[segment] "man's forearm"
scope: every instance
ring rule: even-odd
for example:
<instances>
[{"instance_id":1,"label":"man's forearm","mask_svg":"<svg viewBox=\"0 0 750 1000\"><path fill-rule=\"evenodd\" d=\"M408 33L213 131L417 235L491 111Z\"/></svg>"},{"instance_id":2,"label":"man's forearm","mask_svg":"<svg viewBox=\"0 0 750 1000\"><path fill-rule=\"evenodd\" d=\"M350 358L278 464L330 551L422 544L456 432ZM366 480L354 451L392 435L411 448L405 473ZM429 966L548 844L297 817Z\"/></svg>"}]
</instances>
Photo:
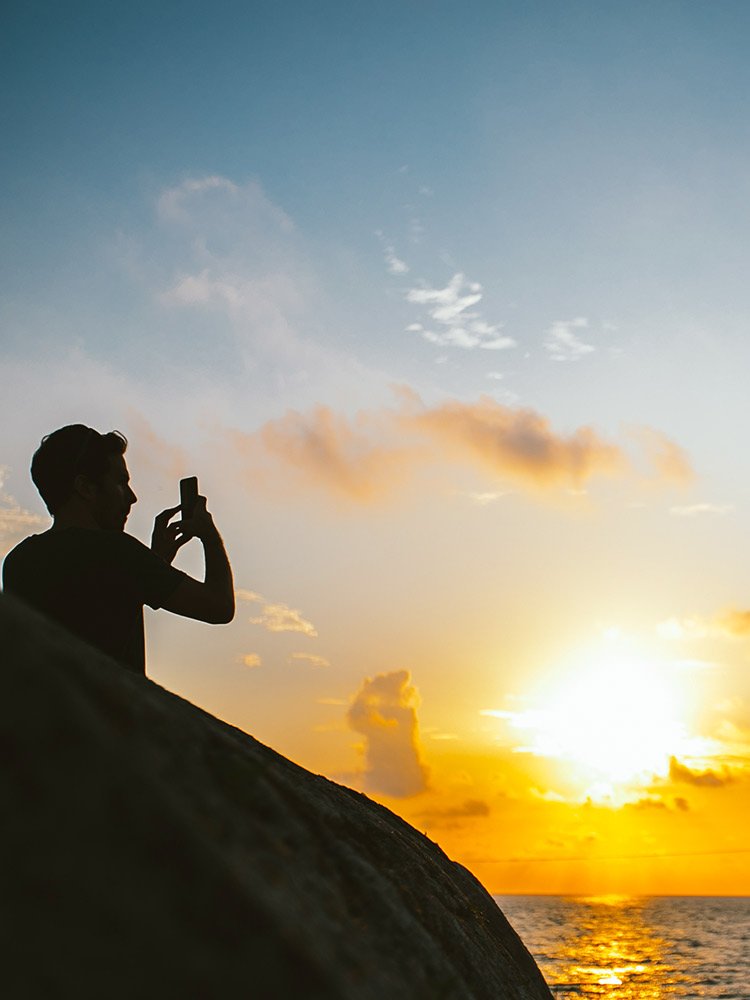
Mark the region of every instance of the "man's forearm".
<instances>
[{"instance_id":1,"label":"man's forearm","mask_svg":"<svg viewBox=\"0 0 750 1000\"><path fill-rule=\"evenodd\" d=\"M221 536L216 530L209 537L202 539L204 548L205 570L204 582L226 606L227 612L231 618L234 613L234 592L232 571Z\"/></svg>"}]
</instances>

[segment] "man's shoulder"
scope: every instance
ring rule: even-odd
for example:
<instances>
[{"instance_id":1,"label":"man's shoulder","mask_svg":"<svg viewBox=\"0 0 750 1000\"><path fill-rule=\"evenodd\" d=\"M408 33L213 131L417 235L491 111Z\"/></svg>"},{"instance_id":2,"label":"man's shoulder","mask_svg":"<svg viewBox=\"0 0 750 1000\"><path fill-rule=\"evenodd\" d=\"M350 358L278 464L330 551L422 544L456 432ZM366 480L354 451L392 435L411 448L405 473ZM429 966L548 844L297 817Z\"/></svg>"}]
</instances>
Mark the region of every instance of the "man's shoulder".
<instances>
[{"instance_id":1,"label":"man's shoulder","mask_svg":"<svg viewBox=\"0 0 750 1000\"><path fill-rule=\"evenodd\" d=\"M2 565L2 574L3 588L12 590L16 584L33 577L37 571L40 563L44 563L44 554L46 547L45 538L49 531L39 535L31 535L20 541L5 555Z\"/></svg>"},{"instance_id":2,"label":"man's shoulder","mask_svg":"<svg viewBox=\"0 0 750 1000\"><path fill-rule=\"evenodd\" d=\"M12 564L19 559L23 560L26 556L30 556L38 550L40 543L44 538L44 535L31 534L19 542L10 550L6 554L4 558L4 565Z\"/></svg>"},{"instance_id":3,"label":"man's shoulder","mask_svg":"<svg viewBox=\"0 0 750 1000\"><path fill-rule=\"evenodd\" d=\"M9 551L5 558L5 565L54 558L63 558L71 554L92 553L105 553L112 558L133 559L156 558L151 549L136 538L123 532L72 527L59 530L50 530L42 534L28 536Z\"/></svg>"}]
</instances>

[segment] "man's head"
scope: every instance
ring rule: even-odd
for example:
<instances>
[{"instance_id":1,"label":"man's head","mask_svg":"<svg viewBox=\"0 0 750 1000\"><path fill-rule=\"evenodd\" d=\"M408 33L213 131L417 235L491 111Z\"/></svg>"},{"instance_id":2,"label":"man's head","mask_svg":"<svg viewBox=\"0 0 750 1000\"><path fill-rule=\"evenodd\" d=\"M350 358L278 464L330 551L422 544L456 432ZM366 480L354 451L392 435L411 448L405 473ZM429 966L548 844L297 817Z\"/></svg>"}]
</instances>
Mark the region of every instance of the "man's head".
<instances>
[{"instance_id":1,"label":"man's head","mask_svg":"<svg viewBox=\"0 0 750 1000\"><path fill-rule=\"evenodd\" d=\"M131 507L137 498L129 486L129 477L124 455L128 442L119 432L113 431L103 435L84 425L77 424L64 427L44 437L32 460L31 476L49 511L55 518L70 514L92 521L101 528L123 530Z\"/></svg>"}]
</instances>

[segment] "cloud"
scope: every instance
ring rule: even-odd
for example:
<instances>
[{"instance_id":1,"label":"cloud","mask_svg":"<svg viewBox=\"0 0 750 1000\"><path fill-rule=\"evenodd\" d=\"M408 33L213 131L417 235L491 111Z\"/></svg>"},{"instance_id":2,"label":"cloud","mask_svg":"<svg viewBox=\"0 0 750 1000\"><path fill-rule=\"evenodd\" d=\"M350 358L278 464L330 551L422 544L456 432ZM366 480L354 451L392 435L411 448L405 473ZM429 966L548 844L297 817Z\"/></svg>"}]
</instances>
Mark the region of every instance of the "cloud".
<instances>
[{"instance_id":1,"label":"cloud","mask_svg":"<svg viewBox=\"0 0 750 1000\"><path fill-rule=\"evenodd\" d=\"M679 485L686 485L694 481L695 475L686 452L677 444L660 431L646 426L631 429L630 433L639 443L659 479L664 482L675 483Z\"/></svg>"},{"instance_id":2,"label":"cloud","mask_svg":"<svg viewBox=\"0 0 750 1000\"><path fill-rule=\"evenodd\" d=\"M532 409L504 405L484 395L474 404L453 400L429 407L409 387L397 387L398 405L376 411L360 411L353 419L320 405L305 413L290 409L283 417L270 420L254 433L230 432L228 437L254 483L284 472L355 503L369 503L379 500L405 482L416 467L457 462L470 463L487 476L489 489L476 491L477 502L489 502L502 492L495 487L512 481L529 490L563 490L579 492L593 477L610 476L633 470L624 448L603 439L592 427L581 427L566 435L554 431L546 417ZM660 462L660 473L672 477L675 471ZM664 446L670 442L661 434Z\"/></svg>"},{"instance_id":3,"label":"cloud","mask_svg":"<svg viewBox=\"0 0 750 1000\"><path fill-rule=\"evenodd\" d=\"M432 827L452 827L462 825L462 821L472 819L489 817L491 810L489 805L486 801L479 799L467 799L462 803L454 806L436 807L417 813L414 820Z\"/></svg>"},{"instance_id":4,"label":"cloud","mask_svg":"<svg viewBox=\"0 0 750 1000\"><path fill-rule=\"evenodd\" d=\"M191 196L211 191L221 190L236 196L239 190L237 185L225 178L216 175L200 178L188 178L180 184L164 190L157 201L157 209L159 216L165 219L183 221L190 217L184 205Z\"/></svg>"},{"instance_id":5,"label":"cloud","mask_svg":"<svg viewBox=\"0 0 750 1000\"><path fill-rule=\"evenodd\" d=\"M292 221L286 213L267 198L260 183L252 179L243 185L239 185L227 178L217 175L187 178L179 184L164 190L157 199L157 215L165 223L204 224L207 218L218 214L222 216L240 217L247 221L249 217L257 223L260 219L287 233L294 228Z\"/></svg>"},{"instance_id":6,"label":"cloud","mask_svg":"<svg viewBox=\"0 0 750 1000\"><path fill-rule=\"evenodd\" d=\"M297 280L292 274L272 273L256 275L243 274L232 267L226 269L218 264L181 277L160 296L164 305L213 309L226 314L236 334L242 342L267 352L276 352L289 358L297 351L304 351L305 347L297 332L294 317L303 311L303 300Z\"/></svg>"},{"instance_id":7,"label":"cloud","mask_svg":"<svg viewBox=\"0 0 750 1000\"><path fill-rule=\"evenodd\" d=\"M345 417L336 414L327 407L317 405L311 413L304 414L291 410L283 417L266 423L257 434L257 442L264 451L313 482L357 502L366 503L378 498L404 476L409 450L389 442L381 444L372 438L381 436L380 429L364 415L353 424Z\"/></svg>"},{"instance_id":8,"label":"cloud","mask_svg":"<svg viewBox=\"0 0 750 1000\"><path fill-rule=\"evenodd\" d=\"M33 529L45 528L49 527L49 518L26 510L9 498L2 496L0 500L0 537L19 535L25 535L33 532Z\"/></svg>"},{"instance_id":9,"label":"cloud","mask_svg":"<svg viewBox=\"0 0 750 1000\"><path fill-rule=\"evenodd\" d=\"M396 255L395 247L385 239L383 232L377 229L376 236L380 239L383 249L384 257L388 272L394 275L404 275L410 271L408 264Z\"/></svg>"},{"instance_id":10,"label":"cloud","mask_svg":"<svg viewBox=\"0 0 750 1000\"><path fill-rule=\"evenodd\" d=\"M237 600L254 603L262 603L266 600L262 595L250 590L240 588L235 590L235 596Z\"/></svg>"},{"instance_id":11,"label":"cloud","mask_svg":"<svg viewBox=\"0 0 750 1000\"><path fill-rule=\"evenodd\" d=\"M704 787L715 788L725 786L734 780L726 767L721 775L709 769L701 772L692 770L678 761L676 757L670 757L669 776L673 782L687 784L697 787Z\"/></svg>"},{"instance_id":12,"label":"cloud","mask_svg":"<svg viewBox=\"0 0 750 1000\"><path fill-rule=\"evenodd\" d=\"M750 611L743 611L735 609L731 609L718 616L716 621L717 625L725 634L736 637L744 637L750 635Z\"/></svg>"},{"instance_id":13,"label":"cloud","mask_svg":"<svg viewBox=\"0 0 750 1000\"><path fill-rule=\"evenodd\" d=\"M347 715L347 720L351 728L365 737L365 785L367 789L396 797L408 797L423 791L427 788L427 769L421 760L416 709L419 702L418 693L407 670L399 670L365 679L350 705Z\"/></svg>"},{"instance_id":14,"label":"cloud","mask_svg":"<svg viewBox=\"0 0 750 1000\"><path fill-rule=\"evenodd\" d=\"M489 350L501 350L516 346L516 341L509 336L500 334L501 325L489 324L474 307L482 300L483 290L479 283L467 281L461 272L455 274L444 288L436 288L425 285L409 289L406 294L407 301L413 304L425 306L430 323L429 327L422 323L411 323L407 330L420 333L423 338L436 345L460 347L466 349L479 348Z\"/></svg>"},{"instance_id":15,"label":"cloud","mask_svg":"<svg viewBox=\"0 0 750 1000\"><path fill-rule=\"evenodd\" d=\"M258 616L250 618L250 622L262 626L270 632L292 632L301 633L312 638L317 637L318 633L312 623L302 618L300 612L282 603L265 604L262 609L262 613Z\"/></svg>"},{"instance_id":16,"label":"cloud","mask_svg":"<svg viewBox=\"0 0 750 1000\"><path fill-rule=\"evenodd\" d=\"M735 509L734 505L730 504L697 503L692 505L680 506L674 506L670 508L670 514L682 517L692 517L703 514L725 515Z\"/></svg>"},{"instance_id":17,"label":"cloud","mask_svg":"<svg viewBox=\"0 0 750 1000\"><path fill-rule=\"evenodd\" d=\"M626 804L630 807L639 810L664 810L668 809L668 805L663 799L658 796L647 796L639 799L632 803Z\"/></svg>"},{"instance_id":18,"label":"cloud","mask_svg":"<svg viewBox=\"0 0 750 1000\"><path fill-rule=\"evenodd\" d=\"M258 358L298 365L320 359L325 352L300 332L300 325L317 303L316 281L289 216L267 196L258 182L253 180L240 185L222 176L190 178L162 193L156 205L164 239L173 239L171 274L163 280L158 300L165 308L185 310L211 324L213 338L228 334L247 365L257 363Z\"/></svg>"},{"instance_id":19,"label":"cloud","mask_svg":"<svg viewBox=\"0 0 750 1000\"><path fill-rule=\"evenodd\" d=\"M330 662L324 657L319 655L299 652L295 653L292 653L290 659L296 661L301 661L309 663L311 666L319 668L330 667Z\"/></svg>"},{"instance_id":20,"label":"cloud","mask_svg":"<svg viewBox=\"0 0 750 1000\"><path fill-rule=\"evenodd\" d=\"M238 587L235 591L235 597L239 601L264 605L260 614L248 620L253 624L260 625L272 632L297 632L312 637L317 637L317 632L312 623L304 619L298 611L281 602L272 603L267 601L260 593ZM300 653L292 655L299 658L320 659Z\"/></svg>"},{"instance_id":21,"label":"cloud","mask_svg":"<svg viewBox=\"0 0 750 1000\"><path fill-rule=\"evenodd\" d=\"M487 506L506 496L510 495L509 491L491 492L486 491L482 492L469 492L464 495L473 503L480 506Z\"/></svg>"},{"instance_id":22,"label":"cloud","mask_svg":"<svg viewBox=\"0 0 750 1000\"><path fill-rule=\"evenodd\" d=\"M261 667L262 663L260 655L255 653L251 653L242 655L242 661L246 667L251 668Z\"/></svg>"},{"instance_id":23,"label":"cloud","mask_svg":"<svg viewBox=\"0 0 750 1000\"><path fill-rule=\"evenodd\" d=\"M575 361L596 350L592 344L586 343L577 336L574 330L586 329L589 325L586 317L577 317L571 320L554 321L548 332L544 345L552 360L561 361Z\"/></svg>"},{"instance_id":24,"label":"cloud","mask_svg":"<svg viewBox=\"0 0 750 1000\"><path fill-rule=\"evenodd\" d=\"M657 627L657 632L662 638L679 640L712 637L744 638L750 634L750 611L734 609L729 609L708 618L695 616L683 618L673 617L662 622Z\"/></svg>"},{"instance_id":25,"label":"cloud","mask_svg":"<svg viewBox=\"0 0 750 1000\"><path fill-rule=\"evenodd\" d=\"M0 545L3 551L8 551L17 541L39 529L45 529L49 527L50 521L49 517L40 515L25 509L18 504L13 497L4 491L4 482L9 470L6 466L0 466Z\"/></svg>"},{"instance_id":26,"label":"cloud","mask_svg":"<svg viewBox=\"0 0 750 1000\"><path fill-rule=\"evenodd\" d=\"M531 409L506 407L489 397L482 397L474 404L451 401L430 409L425 409L403 418L404 425L429 434L444 449L465 458L471 458L495 477L510 478L526 486L548 487L560 484L577 488L594 475L611 474L623 470L627 463L621 450L616 446L605 442L589 427L581 427L569 436L556 434L545 417Z\"/></svg>"},{"instance_id":27,"label":"cloud","mask_svg":"<svg viewBox=\"0 0 750 1000\"><path fill-rule=\"evenodd\" d=\"M189 466L189 459L187 451L178 445L173 444L155 430L152 424L137 410L131 409L128 415L128 461L132 458L139 468L147 468L158 471L159 475L166 481L175 482L187 474Z\"/></svg>"},{"instance_id":28,"label":"cloud","mask_svg":"<svg viewBox=\"0 0 750 1000\"><path fill-rule=\"evenodd\" d=\"M632 802L625 803L626 808L642 811L659 810L674 810L686 812L690 809L689 802L683 797L675 797L670 805L669 801L657 794L649 794L638 799Z\"/></svg>"}]
</instances>

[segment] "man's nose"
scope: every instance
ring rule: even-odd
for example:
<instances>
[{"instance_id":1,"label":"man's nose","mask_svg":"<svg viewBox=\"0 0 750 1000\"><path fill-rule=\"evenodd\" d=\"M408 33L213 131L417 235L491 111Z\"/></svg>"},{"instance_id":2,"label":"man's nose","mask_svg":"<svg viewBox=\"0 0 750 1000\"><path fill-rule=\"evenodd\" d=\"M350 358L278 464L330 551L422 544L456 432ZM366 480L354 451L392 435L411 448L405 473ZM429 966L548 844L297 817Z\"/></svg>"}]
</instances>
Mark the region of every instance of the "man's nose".
<instances>
[{"instance_id":1,"label":"man's nose","mask_svg":"<svg viewBox=\"0 0 750 1000\"><path fill-rule=\"evenodd\" d=\"M137 502L137 497L133 491L132 489L129 490L130 494L130 498L129 503L130 501L131 506Z\"/></svg>"}]
</instances>

